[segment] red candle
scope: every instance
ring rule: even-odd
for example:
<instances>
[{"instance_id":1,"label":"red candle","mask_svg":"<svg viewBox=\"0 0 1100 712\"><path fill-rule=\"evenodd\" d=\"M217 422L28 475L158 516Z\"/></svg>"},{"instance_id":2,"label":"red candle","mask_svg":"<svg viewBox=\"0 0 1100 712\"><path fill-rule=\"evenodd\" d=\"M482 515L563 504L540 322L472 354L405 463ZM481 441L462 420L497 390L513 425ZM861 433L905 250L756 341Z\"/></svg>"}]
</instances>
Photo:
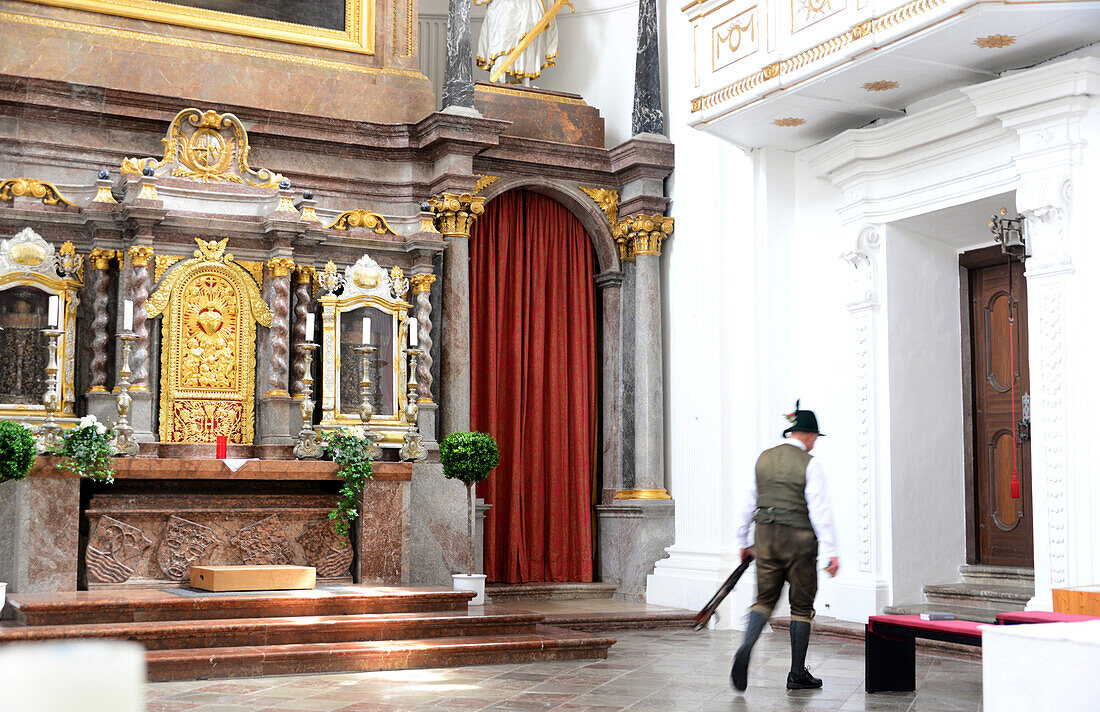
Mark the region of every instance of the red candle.
<instances>
[{"instance_id":1,"label":"red candle","mask_svg":"<svg viewBox=\"0 0 1100 712\"><path fill-rule=\"evenodd\" d=\"M216 455L217 459L225 459L227 456L227 448L228 440L227 436L218 435L216 441Z\"/></svg>"}]
</instances>

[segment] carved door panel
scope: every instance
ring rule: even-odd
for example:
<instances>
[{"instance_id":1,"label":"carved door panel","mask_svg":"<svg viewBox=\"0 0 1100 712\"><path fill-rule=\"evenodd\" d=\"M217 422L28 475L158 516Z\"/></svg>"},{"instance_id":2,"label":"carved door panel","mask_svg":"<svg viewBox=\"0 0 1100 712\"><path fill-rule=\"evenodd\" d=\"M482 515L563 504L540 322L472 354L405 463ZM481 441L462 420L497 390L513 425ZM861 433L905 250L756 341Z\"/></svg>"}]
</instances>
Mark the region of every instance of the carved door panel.
<instances>
[{"instance_id":1,"label":"carved door panel","mask_svg":"<svg viewBox=\"0 0 1100 712\"><path fill-rule=\"evenodd\" d=\"M980 564L1028 567L1033 566L1033 524L1032 519L1027 307L1023 264L1018 261L1008 262L969 270L971 344L974 423L973 481L976 548ZM1013 485L1014 472L1018 486Z\"/></svg>"}]
</instances>

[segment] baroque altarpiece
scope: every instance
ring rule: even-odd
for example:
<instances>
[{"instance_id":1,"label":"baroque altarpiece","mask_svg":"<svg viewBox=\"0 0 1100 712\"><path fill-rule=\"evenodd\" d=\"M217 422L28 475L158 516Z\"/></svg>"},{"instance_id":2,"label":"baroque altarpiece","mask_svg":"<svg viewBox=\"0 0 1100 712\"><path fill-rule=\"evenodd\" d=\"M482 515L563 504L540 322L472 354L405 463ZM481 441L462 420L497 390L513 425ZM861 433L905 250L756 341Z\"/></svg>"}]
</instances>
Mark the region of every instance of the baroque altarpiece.
<instances>
[{"instance_id":1,"label":"baroque altarpiece","mask_svg":"<svg viewBox=\"0 0 1100 712\"><path fill-rule=\"evenodd\" d=\"M19 486L40 492L52 505L40 510L0 491L0 520L8 529L13 591L175 585L195 563L290 563L315 565L322 582L444 583L463 566L467 539L464 488L441 477L437 442L445 434L470 428L468 237L487 200L513 189L535 190L560 202L580 219L596 251L600 332L599 577L636 597L655 558L671 540L672 515L655 435L663 431L663 414L636 407L636 393L660 393L660 252L672 229L662 185L672 168L672 144L644 134L608 150L599 113L578 96L518 87L476 85L476 112L435 111L432 87L416 69L416 11L412 0L353 0L330 29L198 9L182 2L160 17L166 3L20 3L0 1L0 29L9 43L0 71L0 417L69 428L87 413L110 425L120 420L120 387L128 396L125 416L137 445L116 463L113 486L67 477L46 457ZM377 446L374 478L365 489L349 547L327 519L341 484L334 464L316 458L311 435L362 425ZM218 435L229 440L227 461L213 460ZM50 296L59 298L58 326L49 323Z\"/></svg>"}]
</instances>

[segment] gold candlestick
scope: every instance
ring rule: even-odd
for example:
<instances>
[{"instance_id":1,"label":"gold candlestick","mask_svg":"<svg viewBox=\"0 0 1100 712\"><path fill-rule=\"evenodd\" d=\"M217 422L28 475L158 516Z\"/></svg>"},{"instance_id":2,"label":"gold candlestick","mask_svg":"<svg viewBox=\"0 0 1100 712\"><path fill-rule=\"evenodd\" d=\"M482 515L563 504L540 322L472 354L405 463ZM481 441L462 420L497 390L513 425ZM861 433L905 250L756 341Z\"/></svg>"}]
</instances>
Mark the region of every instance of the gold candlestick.
<instances>
[{"instance_id":1,"label":"gold candlestick","mask_svg":"<svg viewBox=\"0 0 1100 712\"><path fill-rule=\"evenodd\" d=\"M315 405L312 396L312 383L311 368L314 351L318 348L318 344L311 342L300 343L301 348L305 351L304 356L305 375L302 380L303 386L303 396L301 406L302 427L298 435L294 450L295 457L299 459L319 459L323 454L323 440L312 424Z\"/></svg>"},{"instance_id":2,"label":"gold candlestick","mask_svg":"<svg viewBox=\"0 0 1100 712\"><path fill-rule=\"evenodd\" d=\"M368 343L355 348L361 356L360 404L360 418L363 425L364 435L369 442L368 453L371 459L378 460L381 456L381 449L378 442L382 437L371 430L370 425L373 415L373 407L370 401L370 392L371 382L369 372L370 359L376 349Z\"/></svg>"},{"instance_id":3,"label":"gold candlestick","mask_svg":"<svg viewBox=\"0 0 1100 712\"><path fill-rule=\"evenodd\" d=\"M409 348L404 351L409 357L408 393L405 413L408 429L404 435L404 443L399 452L400 460L426 460L428 453L423 444L422 436L418 429L418 384L416 376L417 361L421 351L416 348Z\"/></svg>"},{"instance_id":4,"label":"gold candlestick","mask_svg":"<svg viewBox=\"0 0 1100 712\"><path fill-rule=\"evenodd\" d=\"M114 434L112 441L112 446L116 454L132 457L138 455L139 447L133 436L133 429L129 424L127 418L128 412L133 401L129 393L131 382L130 356L133 344L138 336L130 331L117 334L117 338L122 344L118 378L118 394L116 400L116 407L118 418L113 426Z\"/></svg>"},{"instance_id":5,"label":"gold candlestick","mask_svg":"<svg viewBox=\"0 0 1100 712\"><path fill-rule=\"evenodd\" d=\"M43 398L46 415L45 419L38 429L38 449L42 452L52 451L61 445L62 441L61 435L62 429L53 417L59 407L59 398L57 392L57 374L59 369L57 363L58 338L65 332L58 329L44 329L43 333L47 336L49 357L45 370L46 374L46 388Z\"/></svg>"}]
</instances>

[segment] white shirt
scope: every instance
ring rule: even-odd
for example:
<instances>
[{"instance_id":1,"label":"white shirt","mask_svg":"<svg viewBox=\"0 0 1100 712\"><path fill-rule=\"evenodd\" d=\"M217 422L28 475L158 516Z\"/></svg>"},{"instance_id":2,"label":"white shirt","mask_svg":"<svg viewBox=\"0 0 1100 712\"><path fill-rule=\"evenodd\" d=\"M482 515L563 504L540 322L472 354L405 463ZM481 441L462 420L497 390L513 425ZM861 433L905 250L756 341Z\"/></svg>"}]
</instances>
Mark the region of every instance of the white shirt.
<instances>
[{"instance_id":1,"label":"white shirt","mask_svg":"<svg viewBox=\"0 0 1100 712\"><path fill-rule=\"evenodd\" d=\"M837 549L835 529L824 469L817 458L812 458L807 467L805 494L808 506L810 520L820 545L821 556L826 560L840 556ZM737 531L737 537L740 548L747 548L749 531L752 526L757 506L757 490L755 473L749 480L750 485L742 506L740 525ZM805 451L807 447L800 441L793 438L786 438L783 443L793 445Z\"/></svg>"}]
</instances>

